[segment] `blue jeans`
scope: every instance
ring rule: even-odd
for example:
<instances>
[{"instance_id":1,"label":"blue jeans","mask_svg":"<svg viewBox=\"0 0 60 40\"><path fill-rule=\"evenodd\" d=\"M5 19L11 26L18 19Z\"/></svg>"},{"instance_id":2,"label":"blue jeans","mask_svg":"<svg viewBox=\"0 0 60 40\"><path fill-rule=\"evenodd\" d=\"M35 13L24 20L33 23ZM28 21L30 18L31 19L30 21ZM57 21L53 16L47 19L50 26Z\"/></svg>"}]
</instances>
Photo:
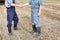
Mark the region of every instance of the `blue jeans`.
<instances>
[{"instance_id":1,"label":"blue jeans","mask_svg":"<svg viewBox=\"0 0 60 40\"><path fill-rule=\"evenodd\" d=\"M37 8L31 8L31 17L32 25L36 25L36 27L40 27L40 21L38 15L38 13L39 9Z\"/></svg>"},{"instance_id":2,"label":"blue jeans","mask_svg":"<svg viewBox=\"0 0 60 40\"><path fill-rule=\"evenodd\" d=\"M14 25L17 25L18 21L18 19L15 9L15 7L11 7L7 8L7 20L8 24L7 22L7 27L11 28L12 24L12 21L14 21Z\"/></svg>"}]
</instances>

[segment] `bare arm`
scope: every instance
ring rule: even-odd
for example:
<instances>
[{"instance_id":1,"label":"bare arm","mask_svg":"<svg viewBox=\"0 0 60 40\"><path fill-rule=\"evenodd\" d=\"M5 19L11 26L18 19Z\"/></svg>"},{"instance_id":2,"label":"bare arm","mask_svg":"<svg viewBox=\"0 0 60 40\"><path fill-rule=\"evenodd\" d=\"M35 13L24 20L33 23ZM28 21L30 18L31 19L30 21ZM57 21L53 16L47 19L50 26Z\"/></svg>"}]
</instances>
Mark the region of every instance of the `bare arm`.
<instances>
[{"instance_id":1,"label":"bare arm","mask_svg":"<svg viewBox=\"0 0 60 40\"><path fill-rule=\"evenodd\" d=\"M41 15L42 5L40 5L39 12L38 11L38 16L40 16Z\"/></svg>"},{"instance_id":2,"label":"bare arm","mask_svg":"<svg viewBox=\"0 0 60 40\"><path fill-rule=\"evenodd\" d=\"M29 4L29 3L22 4L18 5L18 4L11 3L10 5L16 7L22 7L30 5Z\"/></svg>"},{"instance_id":3,"label":"bare arm","mask_svg":"<svg viewBox=\"0 0 60 40\"><path fill-rule=\"evenodd\" d=\"M28 3L26 3L21 6L26 6L30 4Z\"/></svg>"},{"instance_id":4,"label":"bare arm","mask_svg":"<svg viewBox=\"0 0 60 40\"><path fill-rule=\"evenodd\" d=\"M20 7L30 6L29 3L25 3L25 4L20 5Z\"/></svg>"},{"instance_id":5,"label":"bare arm","mask_svg":"<svg viewBox=\"0 0 60 40\"><path fill-rule=\"evenodd\" d=\"M15 7L19 7L20 5L12 3L10 3L10 5Z\"/></svg>"},{"instance_id":6,"label":"bare arm","mask_svg":"<svg viewBox=\"0 0 60 40\"><path fill-rule=\"evenodd\" d=\"M40 14L41 12L42 6L40 6L39 11Z\"/></svg>"}]
</instances>

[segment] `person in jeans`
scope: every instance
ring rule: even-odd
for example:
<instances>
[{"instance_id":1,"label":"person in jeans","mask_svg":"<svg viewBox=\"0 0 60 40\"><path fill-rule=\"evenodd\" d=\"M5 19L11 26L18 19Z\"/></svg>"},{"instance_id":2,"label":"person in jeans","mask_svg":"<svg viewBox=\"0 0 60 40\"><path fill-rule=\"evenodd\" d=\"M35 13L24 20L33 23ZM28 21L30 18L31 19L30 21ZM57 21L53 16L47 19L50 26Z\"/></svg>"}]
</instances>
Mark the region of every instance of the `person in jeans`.
<instances>
[{"instance_id":1,"label":"person in jeans","mask_svg":"<svg viewBox=\"0 0 60 40\"><path fill-rule=\"evenodd\" d=\"M11 31L12 21L14 21L14 30L17 30L18 18L18 17L15 10L15 6L18 7L20 7L20 5L15 4L15 0L5 0L5 4L7 11L7 24L9 35L12 35L12 29Z\"/></svg>"}]
</instances>

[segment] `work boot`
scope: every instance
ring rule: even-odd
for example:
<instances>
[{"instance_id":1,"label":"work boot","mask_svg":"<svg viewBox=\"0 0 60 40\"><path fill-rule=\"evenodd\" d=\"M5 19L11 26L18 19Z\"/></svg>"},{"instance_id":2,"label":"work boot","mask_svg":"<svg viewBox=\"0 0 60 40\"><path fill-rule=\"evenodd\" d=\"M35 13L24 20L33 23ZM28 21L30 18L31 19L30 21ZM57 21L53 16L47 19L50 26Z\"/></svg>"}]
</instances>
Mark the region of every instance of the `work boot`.
<instances>
[{"instance_id":1,"label":"work boot","mask_svg":"<svg viewBox=\"0 0 60 40\"><path fill-rule=\"evenodd\" d=\"M36 35L36 36L40 36L41 32L40 27L36 27L37 30Z\"/></svg>"},{"instance_id":2,"label":"work boot","mask_svg":"<svg viewBox=\"0 0 60 40\"><path fill-rule=\"evenodd\" d=\"M8 28L8 32L10 33L7 34L11 36L12 34L11 28Z\"/></svg>"},{"instance_id":3,"label":"work boot","mask_svg":"<svg viewBox=\"0 0 60 40\"><path fill-rule=\"evenodd\" d=\"M14 25L14 30L18 30L17 25Z\"/></svg>"},{"instance_id":4,"label":"work boot","mask_svg":"<svg viewBox=\"0 0 60 40\"><path fill-rule=\"evenodd\" d=\"M32 33L36 32L36 28L35 25L32 25L32 29L31 33Z\"/></svg>"}]
</instances>

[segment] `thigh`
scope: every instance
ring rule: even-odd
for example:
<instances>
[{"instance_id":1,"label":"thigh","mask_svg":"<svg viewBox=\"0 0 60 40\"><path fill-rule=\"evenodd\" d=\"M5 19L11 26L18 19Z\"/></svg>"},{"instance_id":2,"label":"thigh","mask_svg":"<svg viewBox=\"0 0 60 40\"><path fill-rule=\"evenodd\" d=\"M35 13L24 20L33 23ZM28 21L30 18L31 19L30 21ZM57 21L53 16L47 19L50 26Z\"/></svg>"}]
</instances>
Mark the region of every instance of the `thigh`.
<instances>
[{"instance_id":1,"label":"thigh","mask_svg":"<svg viewBox=\"0 0 60 40\"><path fill-rule=\"evenodd\" d=\"M14 21L18 21L18 17L16 11L14 9L14 15L13 19Z\"/></svg>"},{"instance_id":2,"label":"thigh","mask_svg":"<svg viewBox=\"0 0 60 40\"><path fill-rule=\"evenodd\" d=\"M13 20L14 14L13 10L10 8L8 8L7 11L7 20Z\"/></svg>"},{"instance_id":3,"label":"thigh","mask_svg":"<svg viewBox=\"0 0 60 40\"><path fill-rule=\"evenodd\" d=\"M39 18L38 15L38 9L32 9L33 14L32 12L33 18L34 19L38 19Z\"/></svg>"},{"instance_id":4,"label":"thigh","mask_svg":"<svg viewBox=\"0 0 60 40\"><path fill-rule=\"evenodd\" d=\"M37 24L39 23L38 11L38 9L34 9L33 11L33 15L34 23Z\"/></svg>"}]
</instances>

